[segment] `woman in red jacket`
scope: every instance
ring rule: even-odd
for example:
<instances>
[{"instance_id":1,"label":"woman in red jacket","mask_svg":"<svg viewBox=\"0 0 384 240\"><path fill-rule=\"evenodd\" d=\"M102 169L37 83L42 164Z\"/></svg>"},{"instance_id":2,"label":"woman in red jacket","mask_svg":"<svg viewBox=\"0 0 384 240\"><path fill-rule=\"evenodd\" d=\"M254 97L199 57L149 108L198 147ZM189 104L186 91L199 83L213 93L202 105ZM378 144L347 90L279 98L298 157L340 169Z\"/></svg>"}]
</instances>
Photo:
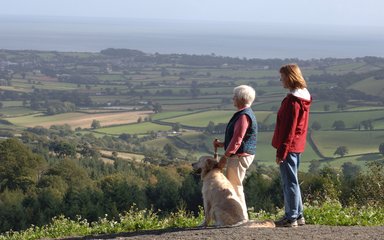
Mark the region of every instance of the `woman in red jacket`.
<instances>
[{"instance_id":1,"label":"woman in red jacket","mask_svg":"<svg viewBox=\"0 0 384 240\"><path fill-rule=\"evenodd\" d=\"M300 186L298 179L298 170L300 162L300 154L304 151L308 126L309 111L311 102L311 96L307 89L306 82L303 77L299 67L295 64L289 64L281 67L280 72L283 87L290 91L283 100L277 115L277 119L274 133L272 141L272 145L276 150L276 163L280 166L280 170L283 188L285 213L283 218L275 222L276 226L293 227L305 224L303 213L303 209Z\"/></svg>"}]
</instances>

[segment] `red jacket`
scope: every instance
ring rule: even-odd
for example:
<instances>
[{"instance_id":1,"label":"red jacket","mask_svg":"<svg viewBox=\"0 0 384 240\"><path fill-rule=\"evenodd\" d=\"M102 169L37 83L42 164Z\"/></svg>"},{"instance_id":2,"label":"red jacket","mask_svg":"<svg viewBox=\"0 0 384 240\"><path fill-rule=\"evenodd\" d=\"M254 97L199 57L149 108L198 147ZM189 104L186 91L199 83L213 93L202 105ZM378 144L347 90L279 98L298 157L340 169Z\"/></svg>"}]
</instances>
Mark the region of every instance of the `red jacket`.
<instances>
[{"instance_id":1,"label":"red jacket","mask_svg":"<svg viewBox=\"0 0 384 240\"><path fill-rule=\"evenodd\" d=\"M285 160L289 152L293 152L300 153L304 151L306 142L306 138L308 127L308 123L310 106L312 99L308 100L294 96L293 94L288 94L283 100L281 104L280 108L277 114L277 119L274 133L272 141L272 146L277 149L275 156Z\"/></svg>"}]
</instances>

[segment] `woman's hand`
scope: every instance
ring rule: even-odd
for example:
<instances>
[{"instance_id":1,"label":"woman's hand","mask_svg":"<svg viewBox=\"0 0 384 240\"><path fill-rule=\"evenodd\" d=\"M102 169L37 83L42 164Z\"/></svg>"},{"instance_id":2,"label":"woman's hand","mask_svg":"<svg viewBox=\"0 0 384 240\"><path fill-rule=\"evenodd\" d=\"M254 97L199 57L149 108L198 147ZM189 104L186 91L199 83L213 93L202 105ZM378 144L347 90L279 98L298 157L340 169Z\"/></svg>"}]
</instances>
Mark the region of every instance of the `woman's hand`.
<instances>
[{"instance_id":1,"label":"woman's hand","mask_svg":"<svg viewBox=\"0 0 384 240\"><path fill-rule=\"evenodd\" d=\"M276 162L279 166L282 162L283 164L283 159L282 159L278 157L276 157Z\"/></svg>"},{"instance_id":2,"label":"woman's hand","mask_svg":"<svg viewBox=\"0 0 384 240\"><path fill-rule=\"evenodd\" d=\"M224 143L222 142L219 141L221 140L215 139L213 142L214 149L215 148L220 148L224 147Z\"/></svg>"},{"instance_id":3,"label":"woman's hand","mask_svg":"<svg viewBox=\"0 0 384 240\"><path fill-rule=\"evenodd\" d=\"M227 162L227 158L224 154L220 159L218 165L219 169L223 169L226 165Z\"/></svg>"}]
</instances>

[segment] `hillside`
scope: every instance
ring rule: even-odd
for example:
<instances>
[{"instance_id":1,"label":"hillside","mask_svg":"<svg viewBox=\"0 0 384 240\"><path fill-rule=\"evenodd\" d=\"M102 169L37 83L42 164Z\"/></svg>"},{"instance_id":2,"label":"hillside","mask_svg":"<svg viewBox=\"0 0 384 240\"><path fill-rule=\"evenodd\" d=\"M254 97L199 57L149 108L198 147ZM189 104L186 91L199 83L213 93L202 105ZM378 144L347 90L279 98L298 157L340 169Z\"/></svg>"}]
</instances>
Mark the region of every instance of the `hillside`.
<instances>
[{"instance_id":1,"label":"hillside","mask_svg":"<svg viewBox=\"0 0 384 240\"><path fill-rule=\"evenodd\" d=\"M123 134L139 137L142 147L155 147L161 151L166 144L178 147L178 159L196 158L200 155L212 154L211 139L223 137L222 128L234 110L231 101L231 93L234 86L241 84L249 84L257 90L257 97L253 107L259 124L258 151L256 158L258 164L274 166L274 149L269 145L278 107L285 94L279 83L278 67L287 62L296 62L300 65L307 80L314 100L311 111L310 122L313 132L303 159L302 170L307 171L312 163L317 161L322 167L328 164L338 168L347 162L352 162L364 168L367 160L380 160L379 145L384 142L384 108L383 101L384 62L383 58L369 57L350 59L314 59L310 60L288 59L244 59L207 55L165 54L148 54L137 50L123 49L106 49L98 53L80 53L0 50L0 57L0 96L1 110L0 135L4 137L18 135L23 129L37 127L49 128L54 125L68 124L77 133L82 135L91 133L98 137L118 137ZM346 147L348 151L342 155L334 154L338 147ZM129 150L108 148L104 150L124 153ZM210 123L212 128L208 135L206 129ZM133 154L143 154L137 148Z\"/></svg>"},{"instance_id":2,"label":"hillside","mask_svg":"<svg viewBox=\"0 0 384 240\"><path fill-rule=\"evenodd\" d=\"M118 219L127 211L149 209L160 212L162 217L182 209L196 216L202 206L200 177L192 171L191 165L200 155L213 155L212 141L216 138L222 139L227 121L234 111L231 101L233 87L242 84L250 84L256 89L257 97L253 107L259 126L256 160L251 166L244 184L247 203L255 212L266 211L275 214L283 205L279 174L274 160L275 154L271 141L278 107L286 93L280 86L278 69L283 63L297 62L302 68L314 100L311 110L308 143L300 168L300 176L304 201L314 205L334 200L341 206L380 206L384 201L383 183L384 121L384 98L377 89L384 80L384 59L373 57L349 59L244 59L205 55L165 54L150 54L128 49L107 49L97 53L23 51L0 50L0 169L0 231L28 229L31 225L42 226L61 215L73 219L83 218L90 222ZM359 87L372 82L372 87Z\"/></svg>"}]
</instances>

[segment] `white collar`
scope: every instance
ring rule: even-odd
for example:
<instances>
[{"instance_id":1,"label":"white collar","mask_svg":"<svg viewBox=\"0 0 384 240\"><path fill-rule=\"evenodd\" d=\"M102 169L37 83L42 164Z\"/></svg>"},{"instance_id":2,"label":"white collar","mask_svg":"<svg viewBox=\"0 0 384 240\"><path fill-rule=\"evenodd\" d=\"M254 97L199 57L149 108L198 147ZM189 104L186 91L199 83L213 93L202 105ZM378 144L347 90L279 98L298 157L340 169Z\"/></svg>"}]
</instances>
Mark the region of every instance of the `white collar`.
<instances>
[{"instance_id":1,"label":"white collar","mask_svg":"<svg viewBox=\"0 0 384 240\"><path fill-rule=\"evenodd\" d=\"M305 88L301 89L293 89L295 90L291 91L291 94L295 96L309 101L311 98L309 91Z\"/></svg>"}]
</instances>

